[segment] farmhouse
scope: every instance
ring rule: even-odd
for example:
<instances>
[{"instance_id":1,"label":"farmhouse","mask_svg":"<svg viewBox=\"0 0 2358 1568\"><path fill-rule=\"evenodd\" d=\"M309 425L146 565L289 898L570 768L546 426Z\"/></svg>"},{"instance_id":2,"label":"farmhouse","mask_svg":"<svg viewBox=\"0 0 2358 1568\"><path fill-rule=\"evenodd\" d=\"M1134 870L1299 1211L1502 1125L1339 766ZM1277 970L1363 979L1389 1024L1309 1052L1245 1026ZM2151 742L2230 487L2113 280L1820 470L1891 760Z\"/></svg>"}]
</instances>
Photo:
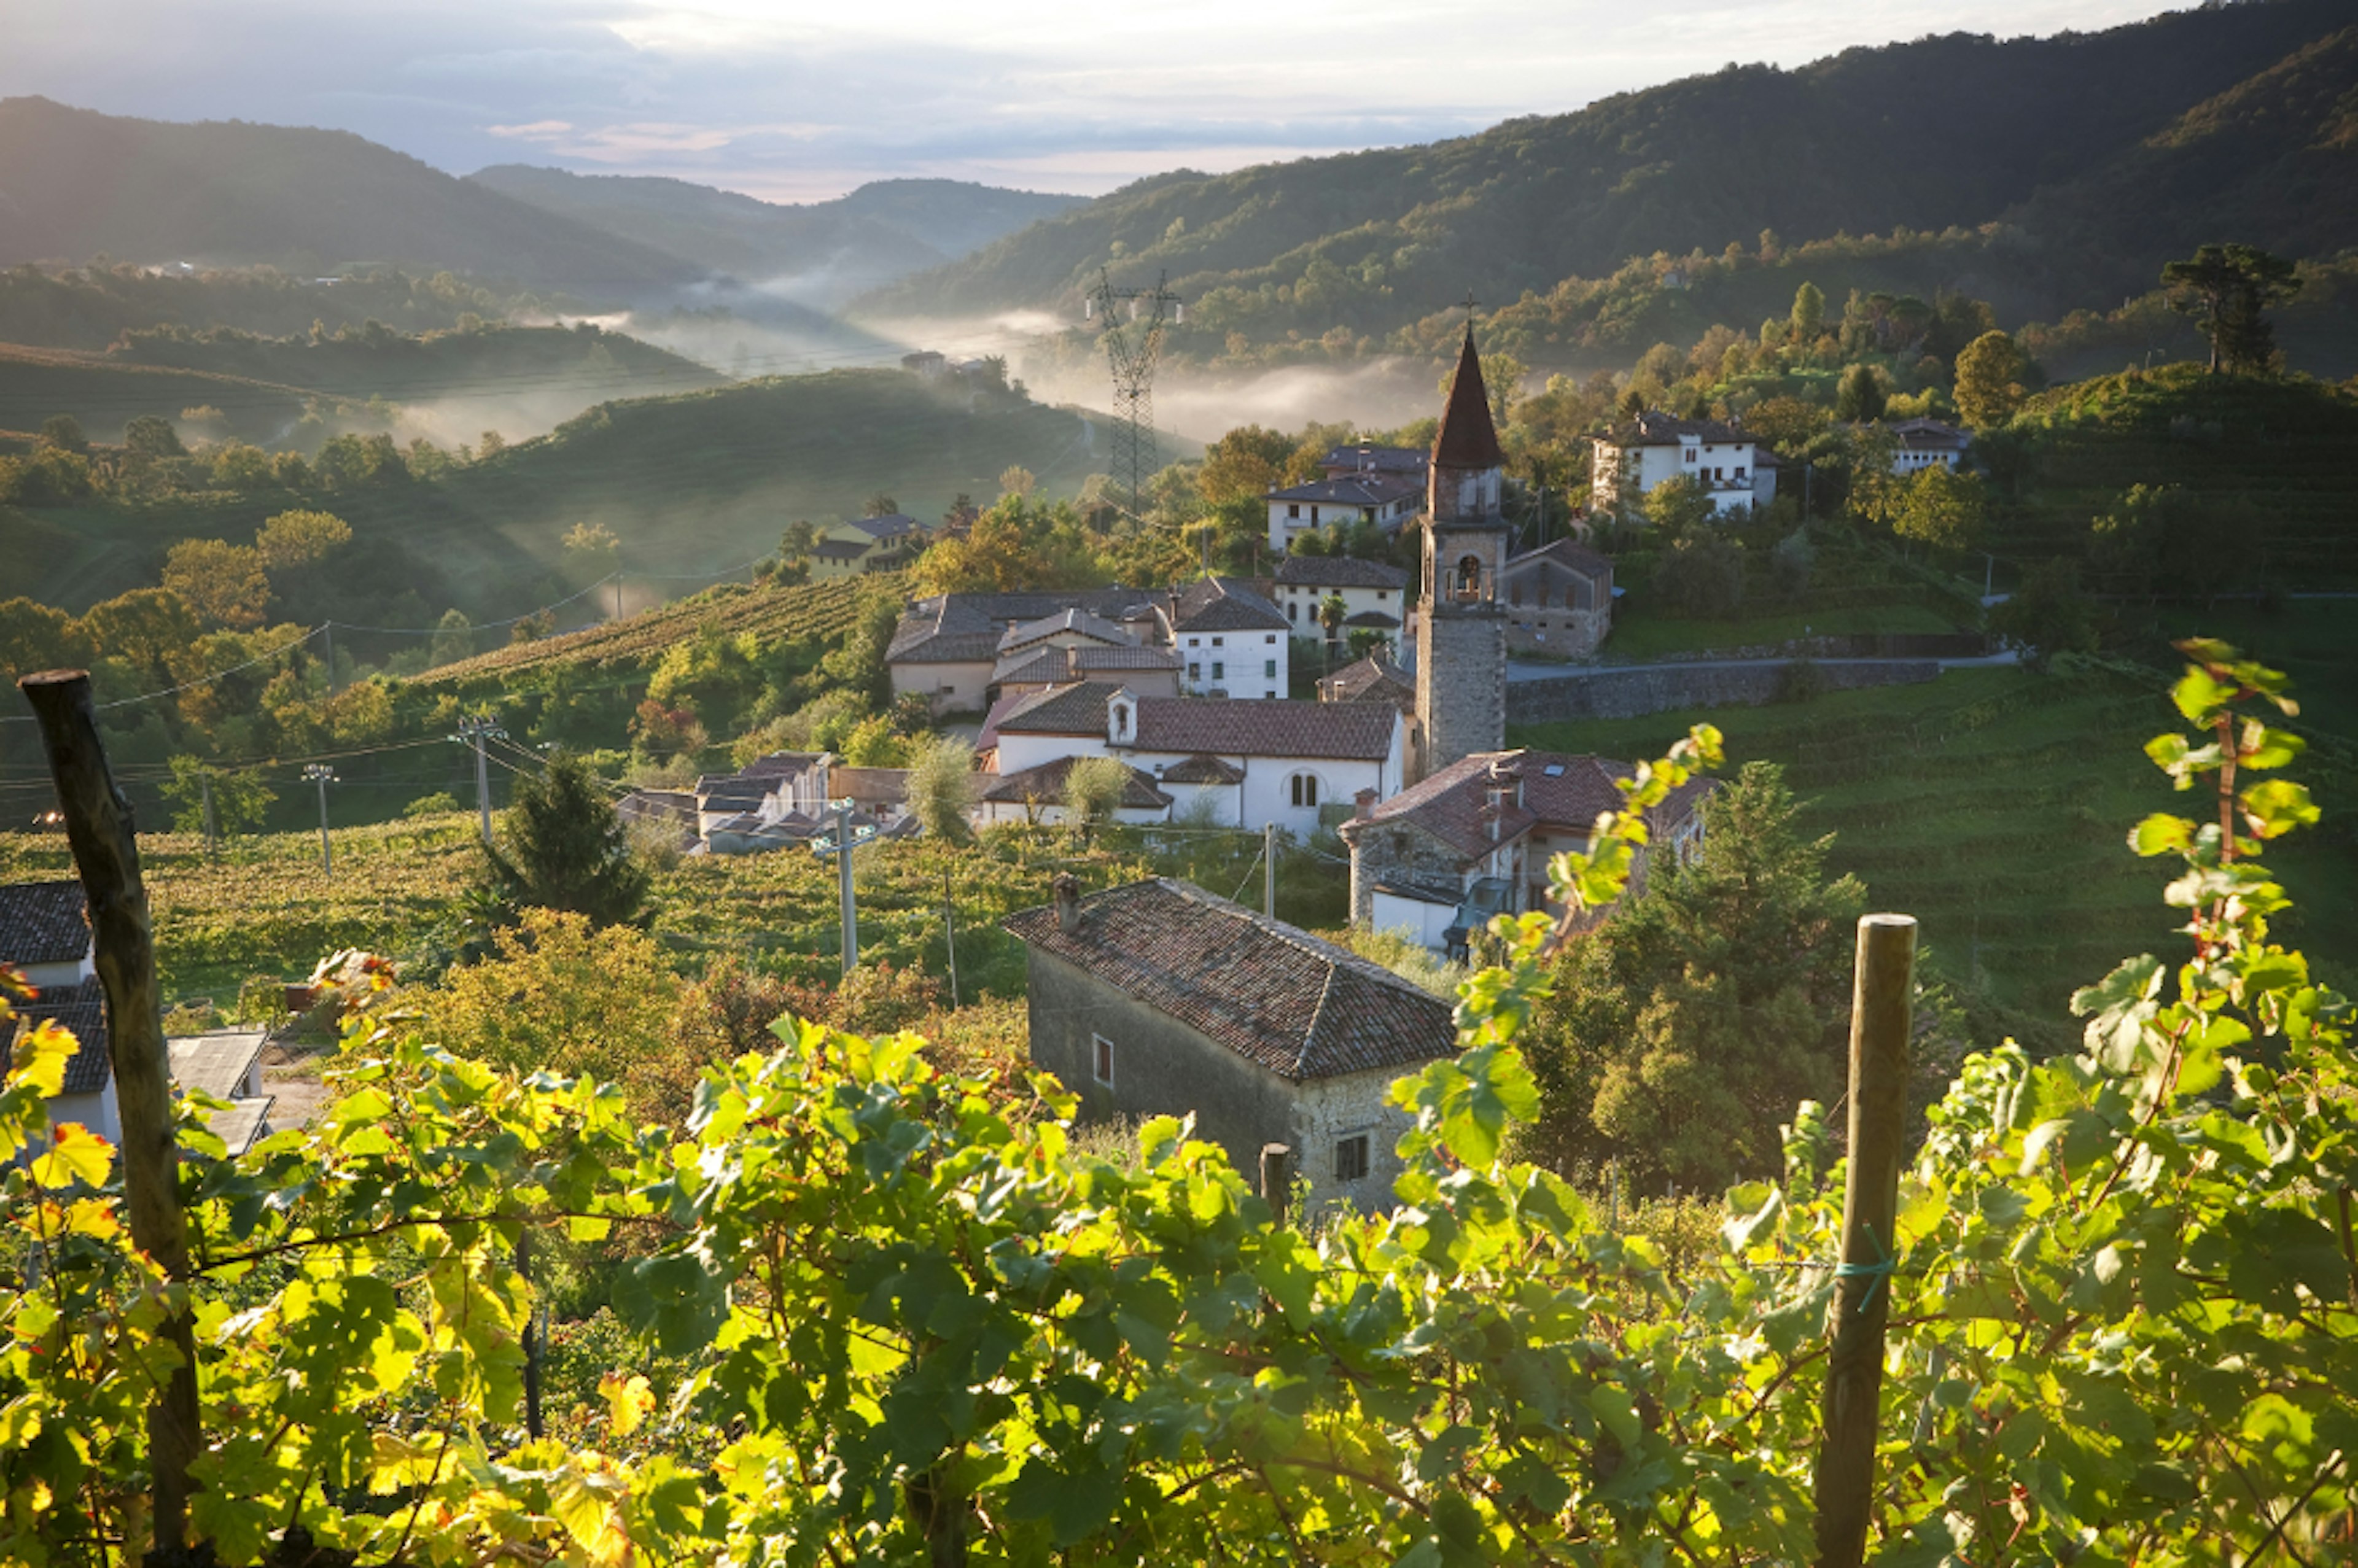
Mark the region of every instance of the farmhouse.
<instances>
[{"instance_id":1,"label":"farmhouse","mask_svg":"<svg viewBox=\"0 0 2358 1568\"><path fill-rule=\"evenodd\" d=\"M1591 509L1599 512L1627 512L1639 506L1645 496L1671 479L1682 477L1699 483L1716 514L1766 506L1775 494L1775 469L1772 463L1764 480L1755 439L1737 424L1711 419L1688 419L1650 410L1593 439Z\"/></svg>"},{"instance_id":2,"label":"farmhouse","mask_svg":"<svg viewBox=\"0 0 2358 1568\"><path fill-rule=\"evenodd\" d=\"M1140 645L1167 642L1156 600L1169 600L1167 593L1117 588L1052 592L951 593L913 601L903 613L886 654L894 694L923 693L936 715L988 711L1004 637L1015 628L1079 611L1129 632Z\"/></svg>"},{"instance_id":3,"label":"farmhouse","mask_svg":"<svg viewBox=\"0 0 2358 1568\"><path fill-rule=\"evenodd\" d=\"M1885 427L1898 442L1892 457L1891 471L1906 477L1933 465L1955 470L1971 442L1969 432L1930 417L1914 417L1892 423Z\"/></svg>"},{"instance_id":4,"label":"farmhouse","mask_svg":"<svg viewBox=\"0 0 2358 1568\"><path fill-rule=\"evenodd\" d=\"M1264 1144L1284 1143L1311 1184L1312 1202L1343 1201L1368 1209L1386 1203L1400 1169L1394 1148L1410 1121L1384 1100L1390 1081L1456 1049L1450 1004L1357 956L1182 881L1160 878L1083 896L1068 874L1057 880L1055 903L1010 915L1005 927L1026 944L1031 1057L1081 1097L1086 1116L1195 1116L1196 1134L1225 1148L1240 1170L1252 1170Z\"/></svg>"},{"instance_id":5,"label":"farmhouse","mask_svg":"<svg viewBox=\"0 0 2358 1568\"><path fill-rule=\"evenodd\" d=\"M1509 558L1502 573L1508 614L1508 644L1511 651L1559 654L1576 658L1594 654L1610 629L1613 601L1613 565L1609 558L1570 538Z\"/></svg>"},{"instance_id":6,"label":"farmhouse","mask_svg":"<svg viewBox=\"0 0 2358 1568\"><path fill-rule=\"evenodd\" d=\"M813 579L848 577L868 572L891 570L910 563L928 541L925 528L914 518L899 513L830 524L821 535L809 561Z\"/></svg>"},{"instance_id":7,"label":"farmhouse","mask_svg":"<svg viewBox=\"0 0 2358 1568\"><path fill-rule=\"evenodd\" d=\"M1317 681L1318 699L1325 702L1380 702L1390 704L1409 719L1414 719L1416 695L1414 676L1379 653L1353 663Z\"/></svg>"},{"instance_id":8,"label":"farmhouse","mask_svg":"<svg viewBox=\"0 0 2358 1568\"><path fill-rule=\"evenodd\" d=\"M1421 474L1362 471L1268 491L1268 541L1272 555L1289 551L1293 541L1313 529L1360 522L1395 531L1413 514L1424 484Z\"/></svg>"},{"instance_id":9,"label":"farmhouse","mask_svg":"<svg viewBox=\"0 0 2358 1568\"><path fill-rule=\"evenodd\" d=\"M1168 616L1171 641L1184 665L1183 689L1195 694L1248 699L1282 699L1290 690L1288 622L1270 600L1239 579L1210 575L1174 596Z\"/></svg>"},{"instance_id":10,"label":"farmhouse","mask_svg":"<svg viewBox=\"0 0 2358 1568\"><path fill-rule=\"evenodd\" d=\"M1146 697L1122 687L1086 682L1044 691L998 715L985 739L995 747L997 771L1002 778L1057 760L1084 755L1112 755L1139 769L1173 797L1176 812L1207 811L1216 821L1253 828L1271 823L1304 837L1320 827L1323 809L1337 809L1362 789L1388 795L1401 784L1403 729L1398 710L1382 704L1334 704L1284 700L1251 702Z\"/></svg>"}]
</instances>

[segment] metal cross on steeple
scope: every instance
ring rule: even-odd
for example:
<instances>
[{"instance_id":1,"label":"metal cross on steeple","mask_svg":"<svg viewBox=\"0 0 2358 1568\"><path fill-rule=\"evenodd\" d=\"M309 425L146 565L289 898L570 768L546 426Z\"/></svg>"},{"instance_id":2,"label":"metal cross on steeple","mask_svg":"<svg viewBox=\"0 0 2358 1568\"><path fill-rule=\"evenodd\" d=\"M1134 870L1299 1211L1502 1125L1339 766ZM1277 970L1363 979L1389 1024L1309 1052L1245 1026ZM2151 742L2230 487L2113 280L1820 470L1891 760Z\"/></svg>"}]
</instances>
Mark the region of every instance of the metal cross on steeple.
<instances>
[{"instance_id":1,"label":"metal cross on steeple","mask_svg":"<svg viewBox=\"0 0 2358 1568\"><path fill-rule=\"evenodd\" d=\"M1475 312L1478 302L1470 289L1464 302L1466 314L1466 325L1469 330L1474 323Z\"/></svg>"}]
</instances>

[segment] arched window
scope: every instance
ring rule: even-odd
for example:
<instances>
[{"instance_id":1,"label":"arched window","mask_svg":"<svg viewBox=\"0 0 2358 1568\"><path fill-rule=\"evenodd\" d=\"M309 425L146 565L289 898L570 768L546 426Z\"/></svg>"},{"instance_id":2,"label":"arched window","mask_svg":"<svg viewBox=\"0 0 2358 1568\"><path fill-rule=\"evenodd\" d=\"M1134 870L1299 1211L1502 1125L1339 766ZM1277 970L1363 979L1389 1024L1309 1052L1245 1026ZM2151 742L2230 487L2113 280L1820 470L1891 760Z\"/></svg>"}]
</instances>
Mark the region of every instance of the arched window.
<instances>
[{"instance_id":1,"label":"arched window","mask_svg":"<svg viewBox=\"0 0 2358 1568\"><path fill-rule=\"evenodd\" d=\"M1130 736L1131 716L1130 705L1118 703L1112 706L1113 737L1118 742L1127 741Z\"/></svg>"},{"instance_id":2,"label":"arched window","mask_svg":"<svg viewBox=\"0 0 2358 1568\"><path fill-rule=\"evenodd\" d=\"M1478 598L1480 589L1481 565L1478 557L1470 554L1461 558L1456 568L1455 596L1459 600L1472 600Z\"/></svg>"},{"instance_id":3,"label":"arched window","mask_svg":"<svg viewBox=\"0 0 2358 1568\"><path fill-rule=\"evenodd\" d=\"M1319 781L1314 773L1296 773L1290 778L1292 806L1298 808L1315 808L1319 803Z\"/></svg>"}]
</instances>

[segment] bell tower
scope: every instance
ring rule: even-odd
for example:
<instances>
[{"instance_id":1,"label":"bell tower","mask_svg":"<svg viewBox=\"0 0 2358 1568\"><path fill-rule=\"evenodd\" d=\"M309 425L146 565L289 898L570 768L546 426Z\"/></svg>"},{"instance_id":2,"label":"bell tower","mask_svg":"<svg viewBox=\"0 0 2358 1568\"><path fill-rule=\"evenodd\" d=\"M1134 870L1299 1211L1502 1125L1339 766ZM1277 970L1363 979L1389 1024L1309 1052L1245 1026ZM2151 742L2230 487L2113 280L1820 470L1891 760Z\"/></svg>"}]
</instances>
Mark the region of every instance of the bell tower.
<instances>
[{"instance_id":1,"label":"bell tower","mask_svg":"<svg viewBox=\"0 0 2358 1568\"><path fill-rule=\"evenodd\" d=\"M1420 780L1470 754L1504 749L1507 618L1498 592L1511 535L1499 499L1505 457L1498 440L1469 321L1457 371L1430 463L1428 508L1422 521L1423 552L1416 673L1416 733L1412 739L1410 773Z\"/></svg>"}]
</instances>

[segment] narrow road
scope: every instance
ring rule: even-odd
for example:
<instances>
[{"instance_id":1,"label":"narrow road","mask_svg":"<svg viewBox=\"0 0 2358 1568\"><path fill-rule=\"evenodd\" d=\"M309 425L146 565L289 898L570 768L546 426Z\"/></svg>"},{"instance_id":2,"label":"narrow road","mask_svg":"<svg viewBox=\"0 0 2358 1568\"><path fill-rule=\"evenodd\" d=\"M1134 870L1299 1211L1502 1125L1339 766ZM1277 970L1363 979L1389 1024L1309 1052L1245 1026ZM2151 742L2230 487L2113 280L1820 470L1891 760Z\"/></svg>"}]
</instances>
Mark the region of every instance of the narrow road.
<instances>
[{"instance_id":1,"label":"narrow road","mask_svg":"<svg viewBox=\"0 0 2358 1568\"><path fill-rule=\"evenodd\" d=\"M1751 659L1665 660L1631 664L1563 664L1509 660L1509 682L1541 680L1571 676L1661 670L1725 669L1789 664L1793 661L1789 655ZM1991 654L1926 661L1897 656L1815 658L1811 662L1823 665L1872 665L1931 662L1945 669L2010 666L2020 663L2018 651L2008 649Z\"/></svg>"}]
</instances>

